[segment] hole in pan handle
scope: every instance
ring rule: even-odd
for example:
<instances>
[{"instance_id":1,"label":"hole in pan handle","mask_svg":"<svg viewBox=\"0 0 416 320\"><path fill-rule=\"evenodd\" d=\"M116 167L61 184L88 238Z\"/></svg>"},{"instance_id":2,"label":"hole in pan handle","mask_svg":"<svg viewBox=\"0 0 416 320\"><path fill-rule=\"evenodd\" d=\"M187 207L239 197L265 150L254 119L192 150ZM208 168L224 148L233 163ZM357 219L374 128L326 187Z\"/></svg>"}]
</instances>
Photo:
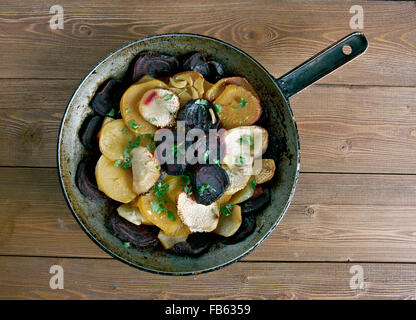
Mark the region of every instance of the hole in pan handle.
<instances>
[{"instance_id":1,"label":"hole in pan handle","mask_svg":"<svg viewBox=\"0 0 416 320\"><path fill-rule=\"evenodd\" d=\"M278 85L287 99L299 92L331 72L365 52L368 47L368 41L364 34L360 32L354 32L314 56L299 66L279 78L275 80Z\"/></svg>"}]
</instances>

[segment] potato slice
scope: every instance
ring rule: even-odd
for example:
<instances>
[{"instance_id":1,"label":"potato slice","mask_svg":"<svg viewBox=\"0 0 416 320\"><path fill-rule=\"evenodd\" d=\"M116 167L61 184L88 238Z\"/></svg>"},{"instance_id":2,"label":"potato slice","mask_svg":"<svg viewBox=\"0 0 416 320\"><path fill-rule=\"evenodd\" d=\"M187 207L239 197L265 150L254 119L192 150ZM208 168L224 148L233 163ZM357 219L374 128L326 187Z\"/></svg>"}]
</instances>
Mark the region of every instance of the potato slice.
<instances>
[{"instance_id":1,"label":"potato slice","mask_svg":"<svg viewBox=\"0 0 416 320\"><path fill-rule=\"evenodd\" d=\"M139 209L135 206L133 206L129 204L123 204L117 208L117 211L120 216L132 223L136 225L144 224L147 225L153 225L153 223L145 218L141 213Z\"/></svg>"},{"instance_id":2,"label":"potato slice","mask_svg":"<svg viewBox=\"0 0 416 320\"><path fill-rule=\"evenodd\" d=\"M217 201L218 206L220 207L220 206L225 204L228 203L232 196L233 195L224 193Z\"/></svg>"},{"instance_id":3,"label":"potato slice","mask_svg":"<svg viewBox=\"0 0 416 320\"><path fill-rule=\"evenodd\" d=\"M182 178L181 176L177 176L167 175L163 181L165 183L170 186L169 187L167 192L167 196L171 202L177 203L177 198L180 193L184 190L184 187L182 182Z\"/></svg>"},{"instance_id":4,"label":"potato slice","mask_svg":"<svg viewBox=\"0 0 416 320\"><path fill-rule=\"evenodd\" d=\"M179 97L170 90L162 89L153 89L146 92L143 96L139 103L139 111L141 116L147 121L158 127L166 127L171 126L175 123L176 115L180 107Z\"/></svg>"},{"instance_id":5,"label":"potato slice","mask_svg":"<svg viewBox=\"0 0 416 320\"><path fill-rule=\"evenodd\" d=\"M159 239L162 245L165 249L170 249L176 244L181 242L185 242L187 239L188 235L176 236L174 237L168 236L162 231L160 231L158 235L158 239Z\"/></svg>"},{"instance_id":6,"label":"potato slice","mask_svg":"<svg viewBox=\"0 0 416 320\"><path fill-rule=\"evenodd\" d=\"M224 193L224 194L228 195L232 195L241 190L246 186L251 176L251 174L246 172L245 168L240 166L236 166L230 167L224 164L220 166L227 172L230 182L229 186Z\"/></svg>"},{"instance_id":7,"label":"potato slice","mask_svg":"<svg viewBox=\"0 0 416 320\"><path fill-rule=\"evenodd\" d=\"M162 230L168 236L174 237L179 236L183 236L187 235L191 233L188 227L184 225L182 221L178 216L175 204L166 198L162 200L167 209L172 212L175 217L175 220L171 220L165 213L158 213L152 210L152 203L157 203L158 201L154 194L154 190L144 195L140 196L134 204L139 208L144 217L150 221ZM165 199L168 202L164 202Z\"/></svg>"},{"instance_id":8,"label":"potato slice","mask_svg":"<svg viewBox=\"0 0 416 320\"><path fill-rule=\"evenodd\" d=\"M123 159L124 146L129 144L129 141L136 141L136 136L132 132L126 129L124 122L120 119L109 122L103 126L100 132L99 145L100 150L103 155L110 160L115 161Z\"/></svg>"},{"instance_id":9,"label":"potato slice","mask_svg":"<svg viewBox=\"0 0 416 320\"><path fill-rule=\"evenodd\" d=\"M223 161L226 164L231 167L238 165L246 168L246 172L250 174L250 171L253 165L253 160L260 157L266 150L268 146L268 134L267 130L259 126L243 126L231 129L226 132L223 138L225 145L225 149Z\"/></svg>"},{"instance_id":10,"label":"potato slice","mask_svg":"<svg viewBox=\"0 0 416 320\"><path fill-rule=\"evenodd\" d=\"M131 167L133 175L133 190L136 194L140 195L150 190L156 183L159 179L161 175L161 170L160 165L156 157L145 147L140 146L135 148L130 151L131 157Z\"/></svg>"},{"instance_id":11,"label":"potato slice","mask_svg":"<svg viewBox=\"0 0 416 320\"><path fill-rule=\"evenodd\" d=\"M113 119L115 118L109 117L106 116L103 121L101 128L97 135L98 139L100 139L103 127L110 122L116 119Z\"/></svg>"},{"instance_id":12,"label":"potato slice","mask_svg":"<svg viewBox=\"0 0 416 320\"><path fill-rule=\"evenodd\" d=\"M221 79L214 84L209 84L212 86L211 87L207 89L205 94L205 98L210 101L214 101L223 92L227 86L231 84L235 85L240 86L252 93L259 101L260 99L258 95L254 89L246 79L242 77L227 77L229 78L225 78Z\"/></svg>"},{"instance_id":13,"label":"potato slice","mask_svg":"<svg viewBox=\"0 0 416 320\"><path fill-rule=\"evenodd\" d=\"M214 104L217 104L221 106L221 110L219 110L218 114L225 129L229 129L241 126L254 124L260 117L262 113L262 107L259 100L248 90L240 86L232 85L233 84L227 86L221 94L214 100Z\"/></svg>"},{"instance_id":14,"label":"potato slice","mask_svg":"<svg viewBox=\"0 0 416 320\"><path fill-rule=\"evenodd\" d=\"M231 214L228 216L223 215L225 214L221 214L218 224L216 228L213 232L220 235L225 237L229 237L233 235L240 228L242 221L241 207L237 205L233 205L232 209L231 210Z\"/></svg>"},{"instance_id":15,"label":"potato slice","mask_svg":"<svg viewBox=\"0 0 416 320\"><path fill-rule=\"evenodd\" d=\"M125 92L122 97L120 101L120 109L122 117L128 129L137 134L154 134L157 128L150 123L144 120L140 114L138 108L138 104L146 92L152 89L159 88L167 88L167 85L163 82L159 80L151 80L140 83L136 83L130 86Z\"/></svg>"},{"instance_id":16,"label":"potato slice","mask_svg":"<svg viewBox=\"0 0 416 320\"><path fill-rule=\"evenodd\" d=\"M251 177L248 183L244 188L233 195L229 201L231 203L237 204L247 200L251 198L254 193L256 185L256 181L254 177Z\"/></svg>"},{"instance_id":17,"label":"potato slice","mask_svg":"<svg viewBox=\"0 0 416 320\"><path fill-rule=\"evenodd\" d=\"M124 203L129 203L135 199L136 195L133 191L132 186L132 174L131 169L124 170L119 167L114 166L114 162L108 159L103 155L102 155L98 161L96 166L96 170L95 174L98 188L103 192L109 197L114 200Z\"/></svg>"},{"instance_id":18,"label":"potato slice","mask_svg":"<svg viewBox=\"0 0 416 320\"><path fill-rule=\"evenodd\" d=\"M207 86L209 87L204 78L200 73L193 71L187 71L176 74L169 79L169 86L170 90L176 93L179 97L181 106L185 105L189 100L193 100L202 98Z\"/></svg>"},{"instance_id":19,"label":"potato slice","mask_svg":"<svg viewBox=\"0 0 416 320\"><path fill-rule=\"evenodd\" d=\"M187 195L184 191L178 197L177 205L178 215L186 226L188 226L191 232L208 232L213 231L216 227L218 223L219 217L219 209L217 203L215 202L207 206L198 203Z\"/></svg>"},{"instance_id":20,"label":"potato slice","mask_svg":"<svg viewBox=\"0 0 416 320\"><path fill-rule=\"evenodd\" d=\"M273 159L262 159L262 164L260 172L255 175L255 179L257 183L257 184L261 184L271 180L273 178L276 168L276 167L275 163Z\"/></svg>"}]
</instances>

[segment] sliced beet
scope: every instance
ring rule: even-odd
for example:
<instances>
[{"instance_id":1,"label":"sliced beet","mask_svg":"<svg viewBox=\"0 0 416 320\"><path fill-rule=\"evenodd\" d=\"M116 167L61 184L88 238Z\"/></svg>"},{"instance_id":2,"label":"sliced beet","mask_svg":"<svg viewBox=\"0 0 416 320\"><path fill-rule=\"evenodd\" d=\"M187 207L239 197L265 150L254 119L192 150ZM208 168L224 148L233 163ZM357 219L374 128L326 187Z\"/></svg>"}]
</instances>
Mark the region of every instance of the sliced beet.
<instances>
[{"instance_id":1,"label":"sliced beet","mask_svg":"<svg viewBox=\"0 0 416 320\"><path fill-rule=\"evenodd\" d=\"M198 99L189 101L179 110L177 117L177 121L184 121L185 130L189 130L197 128L201 129L208 133L210 129L217 129L219 125L220 121L219 117L214 107L211 103L204 99Z\"/></svg>"},{"instance_id":2,"label":"sliced beet","mask_svg":"<svg viewBox=\"0 0 416 320\"><path fill-rule=\"evenodd\" d=\"M89 115L84 121L79 131L79 137L81 142L86 149L91 151L94 150L98 150L98 142L97 135L102 125L103 121L103 117L98 115Z\"/></svg>"},{"instance_id":3,"label":"sliced beet","mask_svg":"<svg viewBox=\"0 0 416 320\"><path fill-rule=\"evenodd\" d=\"M195 199L197 203L205 205L209 205L219 199L228 187L230 182L228 175L224 169L219 166L215 164L204 164L198 166L192 173L191 178L191 182Z\"/></svg>"},{"instance_id":4,"label":"sliced beet","mask_svg":"<svg viewBox=\"0 0 416 320\"><path fill-rule=\"evenodd\" d=\"M80 161L78 165L75 177L75 181L78 188L83 195L88 198L92 200L101 199L107 199L106 195L98 189L95 177L95 167L98 160L94 157L87 157Z\"/></svg>"},{"instance_id":5,"label":"sliced beet","mask_svg":"<svg viewBox=\"0 0 416 320\"><path fill-rule=\"evenodd\" d=\"M270 192L269 188L265 187L263 189L263 194L253 199L253 198L250 199L245 201L240 204L241 210L243 215L246 214L255 214L259 213L269 204L271 199L270 196Z\"/></svg>"},{"instance_id":6,"label":"sliced beet","mask_svg":"<svg viewBox=\"0 0 416 320\"><path fill-rule=\"evenodd\" d=\"M91 102L91 106L94 111L98 114L102 116L111 115L114 117L119 113L119 106L120 100L125 89L124 83L120 80L114 79L108 79L99 87L94 96Z\"/></svg>"},{"instance_id":7,"label":"sliced beet","mask_svg":"<svg viewBox=\"0 0 416 320\"><path fill-rule=\"evenodd\" d=\"M253 233L256 227L256 219L254 215L252 214L244 214L243 217L242 223L240 227L235 234L230 237L224 237L221 241L222 243L230 245L231 244L235 244L245 239L251 234Z\"/></svg>"},{"instance_id":8,"label":"sliced beet","mask_svg":"<svg viewBox=\"0 0 416 320\"><path fill-rule=\"evenodd\" d=\"M256 199L262 195L264 194L264 190L261 184L257 184L256 186L253 194L249 200L252 199Z\"/></svg>"},{"instance_id":9,"label":"sliced beet","mask_svg":"<svg viewBox=\"0 0 416 320\"><path fill-rule=\"evenodd\" d=\"M184 255L196 257L208 251L212 244L213 243L214 235L210 233L194 233L189 235L186 241L175 244L169 251L170 252L179 255Z\"/></svg>"},{"instance_id":10,"label":"sliced beet","mask_svg":"<svg viewBox=\"0 0 416 320\"><path fill-rule=\"evenodd\" d=\"M184 70L191 70L200 73L208 82L214 83L224 76L224 69L222 65L218 62L213 60L207 61L204 55L199 52L189 53L182 57L182 61L183 61L182 65Z\"/></svg>"},{"instance_id":11,"label":"sliced beet","mask_svg":"<svg viewBox=\"0 0 416 320\"><path fill-rule=\"evenodd\" d=\"M115 209L108 217L106 222L106 226L109 231L115 236L124 242L128 242L132 245L138 248L148 248L157 246L159 244L158 235L159 230L156 226L142 225L136 225L121 217L119 215Z\"/></svg>"},{"instance_id":12,"label":"sliced beet","mask_svg":"<svg viewBox=\"0 0 416 320\"><path fill-rule=\"evenodd\" d=\"M179 67L179 63L176 57L170 55L155 53L157 52L147 51L139 54L133 61L131 65L131 80L134 82L140 79L143 75L148 75L154 78L159 78L168 76L172 75L177 72Z\"/></svg>"}]
</instances>

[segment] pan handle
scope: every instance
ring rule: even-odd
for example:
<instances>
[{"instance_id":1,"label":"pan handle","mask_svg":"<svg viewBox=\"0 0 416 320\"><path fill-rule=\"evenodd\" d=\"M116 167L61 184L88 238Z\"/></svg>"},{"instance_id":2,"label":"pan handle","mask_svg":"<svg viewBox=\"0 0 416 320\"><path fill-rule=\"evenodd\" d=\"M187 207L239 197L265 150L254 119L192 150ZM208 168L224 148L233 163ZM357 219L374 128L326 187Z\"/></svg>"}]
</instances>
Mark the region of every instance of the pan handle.
<instances>
[{"instance_id":1,"label":"pan handle","mask_svg":"<svg viewBox=\"0 0 416 320\"><path fill-rule=\"evenodd\" d=\"M326 75L365 52L368 47L368 41L364 34L360 32L354 32L325 49L302 64L279 78L275 80L278 85L287 99L304 89Z\"/></svg>"}]
</instances>

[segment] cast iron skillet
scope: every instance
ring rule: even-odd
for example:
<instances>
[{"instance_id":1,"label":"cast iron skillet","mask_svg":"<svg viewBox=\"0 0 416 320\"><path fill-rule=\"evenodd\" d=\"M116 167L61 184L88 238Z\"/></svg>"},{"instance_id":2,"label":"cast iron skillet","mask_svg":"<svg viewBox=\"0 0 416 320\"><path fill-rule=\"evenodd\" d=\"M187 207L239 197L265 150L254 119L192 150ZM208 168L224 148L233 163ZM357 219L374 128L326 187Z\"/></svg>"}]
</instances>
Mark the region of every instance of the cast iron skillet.
<instances>
[{"instance_id":1,"label":"cast iron skillet","mask_svg":"<svg viewBox=\"0 0 416 320\"><path fill-rule=\"evenodd\" d=\"M298 177L300 160L298 134L295 121L288 100L292 96L319 79L364 52L368 46L367 38L361 33L352 33L288 73L277 79L268 73L257 61L241 50L218 39L192 34L161 34L138 40L128 44L111 54L97 65L82 81L70 100L63 117L58 138L58 163L60 182L67 202L75 218L89 237L105 251L114 257L130 265L143 270L162 274L179 275L188 275L216 270L238 260L253 250L271 234L281 220L293 197ZM258 94L268 115L265 126L270 133L279 137L280 143L281 160L278 165L278 174L271 187L271 204L257 216L257 227L254 233L240 243L232 245L215 244L208 252L197 258L177 256L161 250L142 250L124 247L121 241L109 233L105 226L105 218L113 207L111 201L104 200L92 201L86 198L80 193L75 184L75 174L78 163L87 154L78 138L78 131L84 119L92 112L89 103L99 85L109 78L122 78L129 64L138 53L147 50L174 55L178 55L193 51L198 51L222 63L225 68L226 74L243 76L251 83ZM350 54L343 54L343 46L350 46Z\"/></svg>"}]
</instances>

